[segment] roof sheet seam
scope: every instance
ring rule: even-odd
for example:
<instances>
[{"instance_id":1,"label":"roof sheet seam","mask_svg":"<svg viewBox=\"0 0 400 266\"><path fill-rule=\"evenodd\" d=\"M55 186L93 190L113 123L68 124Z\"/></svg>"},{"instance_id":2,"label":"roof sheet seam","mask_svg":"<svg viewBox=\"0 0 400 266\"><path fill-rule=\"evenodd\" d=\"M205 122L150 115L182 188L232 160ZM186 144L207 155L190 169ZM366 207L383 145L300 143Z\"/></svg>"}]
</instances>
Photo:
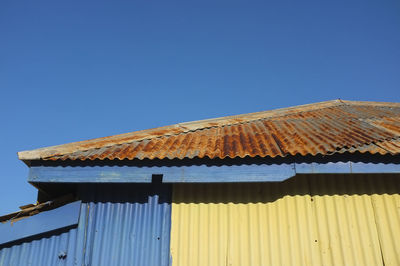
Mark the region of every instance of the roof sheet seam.
<instances>
[{"instance_id":1,"label":"roof sheet seam","mask_svg":"<svg viewBox=\"0 0 400 266\"><path fill-rule=\"evenodd\" d=\"M392 134L396 135L398 134L397 132L390 129L384 127L378 124L371 124L371 123L367 121L363 121L374 127L378 129L386 131Z\"/></svg>"},{"instance_id":2,"label":"roof sheet seam","mask_svg":"<svg viewBox=\"0 0 400 266\"><path fill-rule=\"evenodd\" d=\"M396 154L386 148L382 146L377 143L373 142L372 144L384 150L390 154L393 155L394 155ZM393 140L400 139L400 138L393 138L395 139L391 139ZM384 141L379 141L382 142Z\"/></svg>"}]
</instances>

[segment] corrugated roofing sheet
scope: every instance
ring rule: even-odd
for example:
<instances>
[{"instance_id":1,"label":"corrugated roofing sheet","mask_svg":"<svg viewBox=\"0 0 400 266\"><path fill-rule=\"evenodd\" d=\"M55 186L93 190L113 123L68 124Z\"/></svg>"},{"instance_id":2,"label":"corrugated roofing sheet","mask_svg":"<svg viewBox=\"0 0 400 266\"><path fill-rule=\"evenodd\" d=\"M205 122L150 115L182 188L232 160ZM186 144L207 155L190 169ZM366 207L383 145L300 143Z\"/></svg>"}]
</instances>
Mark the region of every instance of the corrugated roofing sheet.
<instances>
[{"instance_id":1,"label":"corrugated roofing sheet","mask_svg":"<svg viewBox=\"0 0 400 266\"><path fill-rule=\"evenodd\" d=\"M270 157L294 155L327 155L336 153L355 152L377 154L400 154L400 103L359 102L336 100L326 102L262 112L179 124L153 129L50 147L29 151L19 152L19 158L24 161L37 160L90 160L159 159L210 158L263 157Z\"/></svg>"}]
</instances>

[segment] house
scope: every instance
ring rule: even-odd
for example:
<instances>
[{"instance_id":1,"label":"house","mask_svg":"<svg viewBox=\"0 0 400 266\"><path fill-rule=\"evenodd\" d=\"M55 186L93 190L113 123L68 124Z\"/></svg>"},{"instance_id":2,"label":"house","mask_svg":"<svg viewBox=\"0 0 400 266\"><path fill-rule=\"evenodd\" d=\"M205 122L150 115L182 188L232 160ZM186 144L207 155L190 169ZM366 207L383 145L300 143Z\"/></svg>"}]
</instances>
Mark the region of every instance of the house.
<instances>
[{"instance_id":1,"label":"house","mask_svg":"<svg viewBox=\"0 0 400 266\"><path fill-rule=\"evenodd\" d=\"M400 265L400 103L363 102L335 100L288 108L186 123L28 151L19 152L18 156L29 168L28 182L38 188L38 203L21 207L21 211L1 217L0 232L0 265L146 265L214 266L228 265Z\"/></svg>"}]
</instances>

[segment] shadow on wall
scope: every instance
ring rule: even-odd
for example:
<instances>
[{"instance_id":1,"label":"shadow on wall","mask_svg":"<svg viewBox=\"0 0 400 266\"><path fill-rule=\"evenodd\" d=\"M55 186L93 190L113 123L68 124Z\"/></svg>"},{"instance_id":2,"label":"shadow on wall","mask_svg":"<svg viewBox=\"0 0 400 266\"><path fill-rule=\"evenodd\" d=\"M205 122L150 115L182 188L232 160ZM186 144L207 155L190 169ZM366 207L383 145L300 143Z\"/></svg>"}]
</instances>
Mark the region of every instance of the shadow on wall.
<instances>
[{"instance_id":1,"label":"shadow on wall","mask_svg":"<svg viewBox=\"0 0 400 266\"><path fill-rule=\"evenodd\" d=\"M136 203L141 204L148 203L150 199L156 197L160 204L171 202L171 190L173 195L172 201L175 203L262 203L273 202L286 196L302 196L306 195L313 196L354 195L393 194L400 194L400 174L325 174L323 175L298 175L282 182L246 183L190 183L168 184L163 183L151 184L91 184L93 183L75 185L63 186L64 189L71 187L70 189L59 193L60 195L73 192L81 199L85 202ZM61 187L57 183L57 188Z\"/></svg>"},{"instance_id":2,"label":"shadow on wall","mask_svg":"<svg viewBox=\"0 0 400 266\"><path fill-rule=\"evenodd\" d=\"M169 204L171 201L171 184L141 184L137 183L135 184L84 184L79 186L77 194L78 194L80 199L84 202L120 203L129 203L146 204L155 199L160 204Z\"/></svg>"},{"instance_id":3,"label":"shadow on wall","mask_svg":"<svg viewBox=\"0 0 400 266\"><path fill-rule=\"evenodd\" d=\"M325 174L323 175L298 175L283 182L251 183L227 183L205 184L193 184L183 183L174 185L172 202L177 204L182 203L225 203L243 204L250 203L269 203L288 196L301 196L308 195L312 197L317 196L351 195L396 194L400 194L400 174L345 174L341 175L335 174Z\"/></svg>"}]
</instances>

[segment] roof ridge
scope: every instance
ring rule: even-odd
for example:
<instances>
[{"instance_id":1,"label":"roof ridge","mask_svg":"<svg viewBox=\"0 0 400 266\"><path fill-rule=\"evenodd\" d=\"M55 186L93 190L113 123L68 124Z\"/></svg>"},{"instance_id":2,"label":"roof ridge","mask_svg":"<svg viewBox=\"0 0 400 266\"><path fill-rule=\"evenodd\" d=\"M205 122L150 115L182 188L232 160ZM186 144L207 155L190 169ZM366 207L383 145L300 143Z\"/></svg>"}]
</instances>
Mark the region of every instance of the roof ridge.
<instances>
[{"instance_id":1,"label":"roof ridge","mask_svg":"<svg viewBox=\"0 0 400 266\"><path fill-rule=\"evenodd\" d=\"M299 109L306 109L299 112L301 113L313 110L320 108L325 108L337 105L341 105L342 103L340 99L336 99L338 100L333 100L314 103L294 106L288 107L279 108L270 110L256 112L236 115L214 118L179 123L176 125L188 125L200 123L211 122L230 119L236 119L244 117L250 117L255 116L258 118L250 119L245 120L247 121L253 121L270 118L276 117L280 117L288 115L287 112L293 112ZM263 115L262 119L257 117Z\"/></svg>"}]
</instances>

